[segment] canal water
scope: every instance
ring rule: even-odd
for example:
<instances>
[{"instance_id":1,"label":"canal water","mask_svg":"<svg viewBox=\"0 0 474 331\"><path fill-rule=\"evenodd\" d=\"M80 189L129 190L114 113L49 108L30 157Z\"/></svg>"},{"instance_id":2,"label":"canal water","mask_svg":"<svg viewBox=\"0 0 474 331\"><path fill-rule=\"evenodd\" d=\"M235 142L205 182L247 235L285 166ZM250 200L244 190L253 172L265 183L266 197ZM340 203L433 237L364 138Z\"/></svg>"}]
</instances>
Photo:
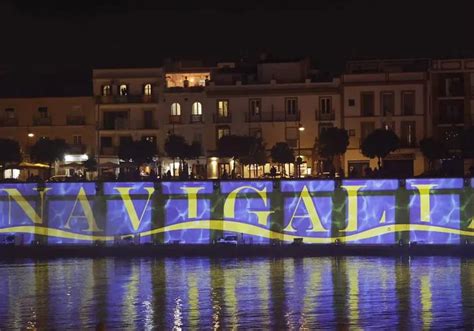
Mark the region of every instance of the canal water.
<instances>
[{"instance_id":1,"label":"canal water","mask_svg":"<svg viewBox=\"0 0 474 331\"><path fill-rule=\"evenodd\" d=\"M93 329L99 326L109 329L134 330L250 329L293 330L378 328L389 329L472 329L474 321L474 260L444 257L379 258L348 257L344 258L224 259L188 258L146 259L78 259L18 260L0 261L0 330L21 329Z\"/></svg>"}]
</instances>

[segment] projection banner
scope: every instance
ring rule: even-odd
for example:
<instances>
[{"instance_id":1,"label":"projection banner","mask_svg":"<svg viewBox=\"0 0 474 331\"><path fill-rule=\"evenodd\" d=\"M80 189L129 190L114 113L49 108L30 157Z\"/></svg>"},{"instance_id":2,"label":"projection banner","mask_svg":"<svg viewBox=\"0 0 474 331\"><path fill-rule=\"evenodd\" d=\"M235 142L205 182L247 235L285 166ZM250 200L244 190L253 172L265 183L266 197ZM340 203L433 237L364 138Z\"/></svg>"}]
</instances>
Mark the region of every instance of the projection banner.
<instances>
[{"instance_id":1,"label":"projection banner","mask_svg":"<svg viewBox=\"0 0 474 331\"><path fill-rule=\"evenodd\" d=\"M394 244L400 241L433 244L457 244L474 239L474 208L473 193L474 179L466 180L459 178L427 179L418 178L402 181L389 179L377 180L307 180L215 181L165 182L49 183L42 187L32 183L0 184L0 243L14 240L18 244L29 244L33 239L52 244L91 244L98 241L116 243L125 240L136 242L208 244L227 238L241 243L266 244L276 241L291 242L298 238L307 243Z\"/></svg>"}]
</instances>

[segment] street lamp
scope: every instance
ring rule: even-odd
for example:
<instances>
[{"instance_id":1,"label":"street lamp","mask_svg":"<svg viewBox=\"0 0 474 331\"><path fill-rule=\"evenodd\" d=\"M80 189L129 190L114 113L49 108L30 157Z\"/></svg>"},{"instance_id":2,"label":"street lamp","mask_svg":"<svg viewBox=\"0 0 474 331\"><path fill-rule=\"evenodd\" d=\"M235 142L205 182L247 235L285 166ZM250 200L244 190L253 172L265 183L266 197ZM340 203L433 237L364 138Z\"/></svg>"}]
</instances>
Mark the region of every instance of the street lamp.
<instances>
[{"instance_id":1,"label":"street lamp","mask_svg":"<svg viewBox=\"0 0 474 331\"><path fill-rule=\"evenodd\" d=\"M297 175L299 179L301 176L300 166L302 162L301 153L300 133L304 131L305 130L304 126L300 123L298 127L298 147L297 166Z\"/></svg>"},{"instance_id":2,"label":"street lamp","mask_svg":"<svg viewBox=\"0 0 474 331\"><path fill-rule=\"evenodd\" d=\"M34 138L35 136L35 134L33 132L29 131L27 133L27 142L26 147L30 162L31 160L31 156L30 147L31 149L30 143L30 139Z\"/></svg>"}]
</instances>

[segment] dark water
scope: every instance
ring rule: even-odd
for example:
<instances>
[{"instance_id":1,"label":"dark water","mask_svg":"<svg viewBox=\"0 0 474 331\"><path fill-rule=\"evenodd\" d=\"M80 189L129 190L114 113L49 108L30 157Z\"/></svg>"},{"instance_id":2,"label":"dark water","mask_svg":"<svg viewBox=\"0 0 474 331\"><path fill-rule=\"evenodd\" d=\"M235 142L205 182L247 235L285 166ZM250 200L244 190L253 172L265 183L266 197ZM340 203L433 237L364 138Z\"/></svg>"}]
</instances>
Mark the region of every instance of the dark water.
<instances>
[{"instance_id":1,"label":"dark water","mask_svg":"<svg viewBox=\"0 0 474 331\"><path fill-rule=\"evenodd\" d=\"M440 257L420 257L408 259L390 258L227 259L214 260L203 258L155 259L91 259L19 260L0 263L0 329L93 329L101 321L110 329L157 329L161 330L214 329L351 329L376 327L386 329L472 329L474 318L474 260Z\"/></svg>"}]
</instances>

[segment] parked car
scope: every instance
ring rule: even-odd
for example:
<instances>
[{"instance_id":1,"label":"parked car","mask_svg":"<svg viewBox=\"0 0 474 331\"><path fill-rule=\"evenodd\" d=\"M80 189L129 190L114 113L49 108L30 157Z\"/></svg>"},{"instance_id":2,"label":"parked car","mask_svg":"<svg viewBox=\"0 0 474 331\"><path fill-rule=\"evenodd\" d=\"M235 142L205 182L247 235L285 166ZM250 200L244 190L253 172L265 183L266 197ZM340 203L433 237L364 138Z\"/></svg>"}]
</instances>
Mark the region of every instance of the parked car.
<instances>
[{"instance_id":1,"label":"parked car","mask_svg":"<svg viewBox=\"0 0 474 331\"><path fill-rule=\"evenodd\" d=\"M238 244L238 240L237 236L231 235L233 236L225 236L224 238L220 238L217 242L219 244L225 244L236 245Z\"/></svg>"}]
</instances>

